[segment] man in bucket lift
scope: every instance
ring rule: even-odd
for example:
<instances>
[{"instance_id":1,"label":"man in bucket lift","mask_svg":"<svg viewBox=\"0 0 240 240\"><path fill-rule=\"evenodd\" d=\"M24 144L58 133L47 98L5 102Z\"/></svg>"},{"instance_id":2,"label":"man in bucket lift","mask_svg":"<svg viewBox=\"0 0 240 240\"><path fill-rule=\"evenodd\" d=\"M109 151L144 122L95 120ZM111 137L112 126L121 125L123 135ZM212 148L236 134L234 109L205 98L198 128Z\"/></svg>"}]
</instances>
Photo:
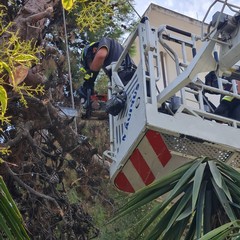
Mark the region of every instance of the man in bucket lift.
<instances>
[{"instance_id":1,"label":"man in bucket lift","mask_svg":"<svg viewBox=\"0 0 240 240\"><path fill-rule=\"evenodd\" d=\"M94 84L100 70L103 69L107 76L111 79L112 74L111 69L106 68L114 62L117 62L123 51L123 46L113 39L104 37L98 42L94 42L88 45L84 48L82 52L81 59L82 68L80 69L84 74L84 82L82 86L77 91L82 99L86 100L87 96L87 90L91 89L90 90L92 95L94 92ZM124 86L127 84L132 77L136 69L136 67L129 55L127 54L121 65L121 69L119 70L118 74ZM126 101L126 96L124 92L119 94L114 95L114 97L107 102L105 111L115 116L119 113L124 106Z\"/></svg>"},{"instance_id":2,"label":"man in bucket lift","mask_svg":"<svg viewBox=\"0 0 240 240\"><path fill-rule=\"evenodd\" d=\"M237 99L231 96L222 96L220 102L220 103L213 113L214 113L221 116L230 118L235 120L240 121L240 99ZM205 84L210 86L218 88L218 84L217 77L214 71L212 71L207 74L205 78ZM224 89L228 91L230 91L232 86L231 84L224 84ZM240 93L240 88L239 83L237 87L238 89L238 93Z\"/></svg>"},{"instance_id":3,"label":"man in bucket lift","mask_svg":"<svg viewBox=\"0 0 240 240\"><path fill-rule=\"evenodd\" d=\"M219 105L216 109L214 113L225 117L228 117L235 120L240 121L240 99L235 98L230 96L224 96L221 100L220 104Z\"/></svg>"}]
</instances>

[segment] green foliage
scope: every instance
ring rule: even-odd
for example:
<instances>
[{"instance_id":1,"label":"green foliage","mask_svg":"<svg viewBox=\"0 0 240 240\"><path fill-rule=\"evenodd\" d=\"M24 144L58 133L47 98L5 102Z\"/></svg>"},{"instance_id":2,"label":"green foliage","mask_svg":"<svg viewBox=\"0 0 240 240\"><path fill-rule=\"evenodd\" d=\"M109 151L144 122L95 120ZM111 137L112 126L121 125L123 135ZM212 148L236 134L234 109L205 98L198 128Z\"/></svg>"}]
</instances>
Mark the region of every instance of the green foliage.
<instances>
[{"instance_id":1,"label":"green foliage","mask_svg":"<svg viewBox=\"0 0 240 240\"><path fill-rule=\"evenodd\" d=\"M122 206L112 221L113 221L134 211L148 203L154 201L165 194L166 196L162 202L161 202L142 220L143 226L139 234L140 237L147 229L151 229L150 233L144 238L149 240L160 239L174 240L181 239L200 239L206 234L215 229L215 233L220 232L222 237L212 239L225 239L233 234L238 233L240 228L238 220L240 216L240 173L234 169L222 162L214 159L203 158L199 158L184 165L161 179L132 195L127 203ZM231 232L225 228L217 229L217 227L230 222Z\"/></svg>"},{"instance_id":2,"label":"green foliage","mask_svg":"<svg viewBox=\"0 0 240 240\"><path fill-rule=\"evenodd\" d=\"M0 51L1 60L0 65L0 73L2 78L0 78L0 104L1 102L0 116L4 116L1 121L7 121L5 115L7 108L7 94L5 87L12 87L15 92L19 93L21 102L26 106L27 106L24 96L26 95L33 97L33 94L43 93L43 87L39 86L35 89L32 88L17 80L16 75L16 68L19 66L30 69L33 63L34 64L38 63L38 58L36 57L36 53L42 53L41 49L37 48L31 40L27 42L19 40L17 33L10 32L11 23L6 25L0 20L0 37L6 33L10 38L6 41L2 43L2 48ZM126 1L105 1L105 5L102 1L88 1L89 5L85 5L93 15L95 17L96 13L102 12L104 16L98 15L92 23L92 29L94 29L96 35L94 39L99 38L104 35L109 33L114 34L115 31L117 37L125 31L124 27L121 31L119 21L126 21L127 23L128 14L131 10L122 8L122 3L126 6ZM7 237L7 239L28 239L28 237L21 237L14 227L18 219L13 218L11 213L10 215L1 217L1 227L0 239L3 232L2 237ZM123 239L124 236L128 236L134 234L134 229L131 233L118 230L116 225L113 230L109 228L107 235L113 238L116 230L118 239ZM123 18L113 22L114 15L118 10L112 5L119 3L119 8L124 9L124 16L120 17ZM73 188L70 194L70 199L73 203L79 201L75 188ZM74 1L63 0L64 7L67 9L71 9L74 3L75 5ZM99 211L99 220L109 216L105 210ZM6 149L0 149L2 154L7 154L10 152ZM87 1L83 0L77 0L76 2L88 4ZM125 229L125 222L121 224L121 229ZM96 6L96 10L88 7L91 6ZM96 24L99 20L104 25ZM19 220L20 226L19 228L22 227L22 221ZM24 228L20 230L24 234ZM135 219L135 214L132 215L133 219ZM121 15L119 10L118 18ZM96 25L99 27L96 31ZM97 34L98 30L101 35ZM4 15L4 11L0 11ZM9 83L6 82L11 79ZM84 28L87 29L88 25ZM100 4L97 6L97 2ZM126 219L127 224L128 219ZM108 237L104 239L109 239ZM83 4L80 6L83 7Z\"/></svg>"},{"instance_id":3,"label":"green foliage","mask_svg":"<svg viewBox=\"0 0 240 240\"><path fill-rule=\"evenodd\" d=\"M3 18L5 15L4 10L6 9L0 4L0 36L4 36L2 35L7 34L10 36L5 40L3 40L2 45L0 52L0 79L1 89L0 93L1 103L1 111L2 123L5 119L3 118L6 111L7 101L7 95L5 90L4 85L8 85L12 87L17 92L21 95L22 102L26 105L26 102L23 97L22 91L26 92L30 97L32 92L39 93L43 93L43 88L39 87L37 90L25 87L25 85L19 86L19 84L24 80L24 76L22 76L20 71L16 72L17 68L22 67L21 71L24 69L27 75L28 69L34 64L38 63L39 60L36 56L37 53L44 53L40 48L36 47L32 41L21 41L18 36L18 34L9 30L12 23L4 24ZM9 83L7 84L4 78L9 77Z\"/></svg>"},{"instance_id":4,"label":"green foliage","mask_svg":"<svg viewBox=\"0 0 240 240\"><path fill-rule=\"evenodd\" d=\"M100 1L102 0L99 0L95 1L89 1L86 3L82 3L82 9L79 16L78 14L76 20L77 24L80 28L81 33L84 29L88 29L89 31L93 32L100 28L106 24L109 24L110 20L110 18L113 14L113 9L111 8L110 1L108 0Z\"/></svg>"},{"instance_id":5,"label":"green foliage","mask_svg":"<svg viewBox=\"0 0 240 240\"><path fill-rule=\"evenodd\" d=\"M34 64L38 63L37 53L43 52L30 41L21 41L18 36L18 34L10 31L10 27L13 23L6 24L4 21L5 11L5 7L0 4L0 37L7 34L8 38L2 38L0 53L0 120L2 125L9 122L10 117L5 116L7 111L8 99L6 87L11 87L15 92L19 93L21 102L27 107L27 104L24 95L33 96L33 93L43 93L43 87L39 86L34 89L24 84L20 85L26 76L30 67ZM29 238L24 228L22 217L10 195L6 186L1 176L0 177L0 235L1 239L29 239ZM0 153L3 155L9 154L9 148L0 148ZM0 158L0 163L2 163L4 159Z\"/></svg>"},{"instance_id":6,"label":"green foliage","mask_svg":"<svg viewBox=\"0 0 240 240\"><path fill-rule=\"evenodd\" d=\"M22 240L25 239L30 239L28 236L24 227L23 220L19 211L8 190L1 176L0 177L0 238L3 239L15 240L16 239Z\"/></svg>"},{"instance_id":7,"label":"green foliage","mask_svg":"<svg viewBox=\"0 0 240 240\"><path fill-rule=\"evenodd\" d=\"M33 93L38 94L43 94L44 92L44 87L43 85L39 85L35 88L33 88L30 86L28 86L23 83L23 84L18 86L16 90L19 93L20 97L20 101L26 108L27 106L27 102L25 98L24 99L24 94L25 92L28 96L33 97L34 97Z\"/></svg>"},{"instance_id":8,"label":"green foliage","mask_svg":"<svg viewBox=\"0 0 240 240\"><path fill-rule=\"evenodd\" d=\"M38 86L35 90L25 84L19 85L25 78L29 68L34 64L38 63L38 59L36 56L37 53L42 52L39 48L35 47L31 41L21 41L16 33L9 31L9 29L12 24L4 24L3 18L5 15L4 10L6 9L0 4L0 37L5 34L7 34L10 36L7 40L3 40L2 45L0 52L0 116L0 120L2 125L10 122L10 117L5 116L7 109L8 99L6 89L7 85L8 86L12 87L15 92L19 93L20 97L20 101L27 107L27 103L24 97L24 92L29 96L34 96L31 94L35 93L39 94L44 92L43 86ZM3 154L8 150L4 148L0 149L0 153ZM8 78L9 83L7 83L6 78ZM25 72L23 73L23 68Z\"/></svg>"},{"instance_id":9,"label":"green foliage","mask_svg":"<svg viewBox=\"0 0 240 240\"><path fill-rule=\"evenodd\" d=\"M102 1L80 0L76 0L73 5L73 7L66 15L67 24L67 28L68 32L74 33L74 40L69 42L71 49L70 59L71 65L72 78L74 85L74 89L77 89L79 87L79 83L83 77L79 71L80 65L80 56L79 49L85 46L83 45L88 42L99 41L102 37L107 36L113 38L117 40L121 43L123 42L123 35L126 36L126 34L132 31L136 24L135 16L133 10L127 1L122 0L118 1L114 0ZM98 20L97 17L100 12L105 12L100 16L103 20ZM92 7L94 4L97 8L96 10ZM91 28L94 28L94 31L90 31ZM85 16L90 20L86 20L84 16ZM100 22L104 23L101 25L98 23ZM129 1L133 3L133 0ZM76 21L78 24L76 27ZM92 27L88 26L92 24ZM86 10L89 9L89 12ZM105 7L107 10L105 11Z\"/></svg>"},{"instance_id":10,"label":"green foliage","mask_svg":"<svg viewBox=\"0 0 240 240\"><path fill-rule=\"evenodd\" d=\"M96 82L96 88L95 88L98 93L101 94L106 94L108 89L108 85L109 79L105 74L100 75L102 74L100 74L97 81Z\"/></svg>"},{"instance_id":11,"label":"green foliage","mask_svg":"<svg viewBox=\"0 0 240 240\"><path fill-rule=\"evenodd\" d=\"M126 201L127 195L119 192L114 188L112 186L108 186L108 197L112 198L115 201L113 205L109 205L108 207L104 206L100 201L96 203L93 209L91 209L93 217L97 227L100 229L100 235L96 240L110 240L108 239L120 240L124 239L127 240L131 240L137 237L138 233L140 230L140 225L133 223L135 222L139 222L146 214L149 210L155 206L157 202L153 202L144 206L138 210L134 211L130 214L116 221L108 224L109 217L110 218L112 213L117 206L121 205ZM142 240L144 236L139 236L137 240Z\"/></svg>"},{"instance_id":12,"label":"green foliage","mask_svg":"<svg viewBox=\"0 0 240 240\"><path fill-rule=\"evenodd\" d=\"M2 48L0 52L1 61L0 64L0 73L2 73L5 69L10 76L10 77L14 78L13 73L13 71L17 65L23 65L27 67L31 67L31 66L39 61L37 57L35 55L42 52L40 48L34 46L34 44L30 41L21 41L19 38L17 33L6 30L6 31L10 36L7 40L3 42Z\"/></svg>"},{"instance_id":13,"label":"green foliage","mask_svg":"<svg viewBox=\"0 0 240 240\"><path fill-rule=\"evenodd\" d=\"M68 190L68 195L69 201L71 204L74 203L79 203L80 201L80 199L76 189L76 187L73 187Z\"/></svg>"},{"instance_id":14,"label":"green foliage","mask_svg":"<svg viewBox=\"0 0 240 240\"><path fill-rule=\"evenodd\" d=\"M0 38L5 34L9 36L6 40L2 38L3 40L0 51L0 101L1 105L0 112L0 119L2 123L9 122L9 118L6 118L5 115L7 108L7 97L6 86L9 86L13 88L13 90L19 93L21 97L21 101L26 107L26 102L23 96L23 92L30 96L34 93L43 93L43 87L39 86L37 89L33 89L22 84L21 86L19 85L25 78L29 68L34 64L38 63L39 60L36 56L37 53L44 53L41 49L35 46L32 41L21 41L19 38L17 33L10 31L10 26L12 26L12 23L6 24L3 19L4 19L5 13L6 8L2 5L0 5ZM8 79L9 83L7 83L6 78Z\"/></svg>"},{"instance_id":15,"label":"green foliage","mask_svg":"<svg viewBox=\"0 0 240 240\"><path fill-rule=\"evenodd\" d=\"M2 156L5 155L9 155L11 151L10 152L9 148L4 147L0 147L0 152ZM4 161L0 156L0 163L1 165Z\"/></svg>"},{"instance_id":16,"label":"green foliage","mask_svg":"<svg viewBox=\"0 0 240 240\"><path fill-rule=\"evenodd\" d=\"M2 122L3 123L5 119L4 117L7 109L7 95L6 91L4 87L0 85L0 97L1 109L0 107L1 111L1 115L0 119Z\"/></svg>"},{"instance_id":17,"label":"green foliage","mask_svg":"<svg viewBox=\"0 0 240 240\"><path fill-rule=\"evenodd\" d=\"M114 0L99 0L95 1L89 0L82 1L80 0L76 0L73 7L68 15L70 21L74 21L78 24L78 29L82 35L82 39L89 41L89 42L96 41L104 36L107 36L112 38L117 39L121 38L124 34L131 32L136 25L135 16L133 10L127 1L122 0L118 1ZM129 1L133 3L133 0Z\"/></svg>"},{"instance_id":18,"label":"green foliage","mask_svg":"<svg viewBox=\"0 0 240 240\"><path fill-rule=\"evenodd\" d=\"M240 221L238 220L236 221L230 222L223 225L211 231L199 239L200 240L225 240L230 237L231 240L239 240L240 238L239 229L240 231ZM233 233L236 232L236 234Z\"/></svg>"}]
</instances>

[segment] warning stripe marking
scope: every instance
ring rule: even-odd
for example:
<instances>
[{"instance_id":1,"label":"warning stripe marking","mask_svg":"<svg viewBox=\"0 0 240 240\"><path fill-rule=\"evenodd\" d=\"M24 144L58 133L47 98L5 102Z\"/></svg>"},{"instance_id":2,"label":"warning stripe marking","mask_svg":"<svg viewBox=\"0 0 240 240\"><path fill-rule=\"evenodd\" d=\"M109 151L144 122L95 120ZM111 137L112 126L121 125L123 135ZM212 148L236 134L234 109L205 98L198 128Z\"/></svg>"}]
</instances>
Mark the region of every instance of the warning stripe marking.
<instances>
[{"instance_id":1,"label":"warning stripe marking","mask_svg":"<svg viewBox=\"0 0 240 240\"><path fill-rule=\"evenodd\" d=\"M153 182L155 179L165 175L166 171L168 168L169 164L167 165L171 158L171 154L168 149L159 133L152 130L148 130L145 136L143 137L138 146L134 151L122 169L117 175L114 180L116 187L123 191L128 192L134 192L139 189Z\"/></svg>"},{"instance_id":2,"label":"warning stripe marking","mask_svg":"<svg viewBox=\"0 0 240 240\"><path fill-rule=\"evenodd\" d=\"M160 134L160 133L157 132L152 130L148 130L146 134L146 136L150 144L151 145L163 166L164 168L169 161L171 157L171 155L164 142Z\"/></svg>"},{"instance_id":3,"label":"warning stripe marking","mask_svg":"<svg viewBox=\"0 0 240 240\"><path fill-rule=\"evenodd\" d=\"M126 163L126 164L122 170L127 178L128 178L128 180L131 184L134 189L139 189L145 186L145 184L142 179L138 172L136 170L134 166L130 160Z\"/></svg>"},{"instance_id":4,"label":"warning stripe marking","mask_svg":"<svg viewBox=\"0 0 240 240\"><path fill-rule=\"evenodd\" d=\"M115 184L117 188L124 191L129 192L131 193L135 191L131 184L128 180L128 179L123 172L124 171L120 171L117 175L114 181Z\"/></svg>"},{"instance_id":5,"label":"warning stripe marking","mask_svg":"<svg viewBox=\"0 0 240 240\"><path fill-rule=\"evenodd\" d=\"M150 145L148 139L145 137L144 137L139 146L139 150L141 153L143 157L147 163L155 177L156 179L158 175L159 177L159 170L160 172L164 171L164 167L163 167L161 162L159 161L158 157L153 149Z\"/></svg>"},{"instance_id":6,"label":"warning stripe marking","mask_svg":"<svg viewBox=\"0 0 240 240\"><path fill-rule=\"evenodd\" d=\"M138 173L142 179L145 184L147 185L154 181L155 179L155 177L152 172L147 163L143 157L141 153L138 148L136 148L130 158L130 160Z\"/></svg>"}]
</instances>

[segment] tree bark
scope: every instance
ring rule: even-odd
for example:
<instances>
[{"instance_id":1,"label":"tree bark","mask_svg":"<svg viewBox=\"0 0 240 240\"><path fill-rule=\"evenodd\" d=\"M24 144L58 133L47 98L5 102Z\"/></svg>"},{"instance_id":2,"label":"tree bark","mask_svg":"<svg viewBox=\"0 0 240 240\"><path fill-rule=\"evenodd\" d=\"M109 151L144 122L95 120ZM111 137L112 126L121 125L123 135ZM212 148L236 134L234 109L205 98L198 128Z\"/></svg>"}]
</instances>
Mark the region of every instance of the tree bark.
<instances>
[{"instance_id":1,"label":"tree bark","mask_svg":"<svg viewBox=\"0 0 240 240\"><path fill-rule=\"evenodd\" d=\"M84 187L83 181L94 181L88 176L89 172L85 169L91 164L91 157L97 152L87 140L82 141L81 135L73 127L73 119L62 115L60 110L56 101L64 101L63 92L59 93L61 85L65 81L59 73L64 71L63 67L65 59L56 47L51 47L45 42L44 37L45 32L49 25L48 21L54 21L61 9L60 0L25 0L24 6L19 11L14 20L12 31L16 31L21 40L31 40L33 45L41 46L46 48L45 55L41 56L40 63L30 69L26 78L23 83L35 87L39 84L44 84L46 90L44 95L31 97L23 92L25 100L27 101L27 108L21 103L19 94L8 88L8 109L7 113L11 118L11 126L7 125L3 126L2 141L0 147L8 147L12 154L1 156L6 162L0 166L0 174L4 176L10 190L16 200L18 201L20 208L24 214L25 218L31 222L31 226L28 226L33 238L45 239L55 233L55 228L59 228L56 223L56 215L59 223L64 218L64 226L70 221L69 227L62 229L63 235L77 238L80 233L85 237L80 239L90 239L86 236L93 230L97 232L91 221L89 215L82 210L82 206L71 204L66 197L66 188L69 188L67 180L71 175L71 183L75 181L74 175L77 179L81 179L81 183ZM82 221L82 216L73 214L78 211L81 212L86 222ZM55 70L50 75L46 74L50 68ZM62 184L62 192L58 189L60 184ZM79 222L83 223L83 228L79 227ZM41 201L41 204L34 204L35 201ZM71 171L71 174L67 175L66 171ZM66 217L71 215L71 221ZM21 188L15 186L16 182ZM92 172L95 169L90 167ZM34 217L31 215L34 211ZM2 38L6 39L6 35Z\"/></svg>"}]
</instances>

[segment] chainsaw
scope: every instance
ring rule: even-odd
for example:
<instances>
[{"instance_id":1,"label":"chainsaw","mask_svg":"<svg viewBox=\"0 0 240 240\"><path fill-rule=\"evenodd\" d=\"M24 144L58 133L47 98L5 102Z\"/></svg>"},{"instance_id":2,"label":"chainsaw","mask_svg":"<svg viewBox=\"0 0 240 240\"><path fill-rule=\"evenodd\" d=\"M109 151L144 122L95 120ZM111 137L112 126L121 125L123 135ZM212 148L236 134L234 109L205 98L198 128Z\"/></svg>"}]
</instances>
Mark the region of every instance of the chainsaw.
<instances>
[{"instance_id":1,"label":"chainsaw","mask_svg":"<svg viewBox=\"0 0 240 240\"><path fill-rule=\"evenodd\" d=\"M107 94L100 94L94 93L96 94L91 95L91 89L87 89L87 95L84 103L81 104L81 115L82 119L86 119L90 120L93 119L97 119L102 120L108 118L108 115L105 110L106 106L106 103L108 99L107 96Z\"/></svg>"}]
</instances>

